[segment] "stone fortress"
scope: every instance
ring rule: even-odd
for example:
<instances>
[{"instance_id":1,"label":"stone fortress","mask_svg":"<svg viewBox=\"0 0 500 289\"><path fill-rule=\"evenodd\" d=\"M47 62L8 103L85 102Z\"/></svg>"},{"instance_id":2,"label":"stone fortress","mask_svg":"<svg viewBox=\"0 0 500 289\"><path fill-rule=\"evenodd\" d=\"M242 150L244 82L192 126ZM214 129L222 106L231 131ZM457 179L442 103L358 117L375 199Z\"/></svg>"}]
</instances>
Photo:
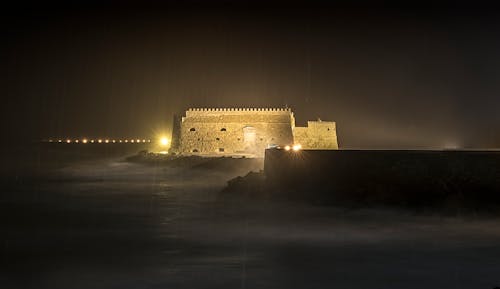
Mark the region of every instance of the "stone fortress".
<instances>
[{"instance_id":1,"label":"stone fortress","mask_svg":"<svg viewBox=\"0 0 500 289\"><path fill-rule=\"evenodd\" d=\"M186 155L205 155L252 156L263 157L266 148L275 147L284 147L288 145L300 144L303 149L338 149L335 121L308 121L307 127L296 127L294 115L290 108L189 108L182 118L174 118L171 152Z\"/></svg>"}]
</instances>

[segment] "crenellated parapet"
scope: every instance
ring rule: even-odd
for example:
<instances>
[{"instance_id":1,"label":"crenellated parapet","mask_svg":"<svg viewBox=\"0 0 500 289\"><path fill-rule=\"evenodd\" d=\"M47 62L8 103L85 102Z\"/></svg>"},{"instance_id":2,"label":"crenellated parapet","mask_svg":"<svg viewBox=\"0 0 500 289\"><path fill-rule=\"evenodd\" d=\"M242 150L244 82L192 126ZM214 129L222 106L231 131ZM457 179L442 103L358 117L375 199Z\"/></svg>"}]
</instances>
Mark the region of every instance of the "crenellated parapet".
<instances>
[{"instance_id":1,"label":"crenellated parapet","mask_svg":"<svg viewBox=\"0 0 500 289\"><path fill-rule=\"evenodd\" d=\"M188 111L205 112L234 112L238 111L247 112L264 111L277 112L290 112L292 108L189 108Z\"/></svg>"},{"instance_id":2,"label":"crenellated parapet","mask_svg":"<svg viewBox=\"0 0 500 289\"><path fill-rule=\"evenodd\" d=\"M186 117L206 117L210 116L214 117L225 116L253 116L257 115L268 116L279 116L277 115L285 116L293 114L290 108L260 108L254 107L256 108L189 108L186 112Z\"/></svg>"}]
</instances>

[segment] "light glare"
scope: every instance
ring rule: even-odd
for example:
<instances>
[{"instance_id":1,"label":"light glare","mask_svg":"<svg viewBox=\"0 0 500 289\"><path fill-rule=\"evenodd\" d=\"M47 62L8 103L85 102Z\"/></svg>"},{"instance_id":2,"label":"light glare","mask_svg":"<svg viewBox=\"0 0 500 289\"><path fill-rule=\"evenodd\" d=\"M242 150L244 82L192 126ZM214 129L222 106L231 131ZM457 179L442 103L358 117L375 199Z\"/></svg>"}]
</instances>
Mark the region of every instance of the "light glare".
<instances>
[{"instance_id":1,"label":"light glare","mask_svg":"<svg viewBox=\"0 0 500 289\"><path fill-rule=\"evenodd\" d=\"M303 147L299 144L295 144L297 145L293 145L293 149L294 151L298 151Z\"/></svg>"},{"instance_id":2,"label":"light glare","mask_svg":"<svg viewBox=\"0 0 500 289\"><path fill-rule=\"evenodd\" d=\"M166 137L162 137L160 140L160 144L163 146L164 146L168 145L169 141Z\"/></svg>"}]
</instances>

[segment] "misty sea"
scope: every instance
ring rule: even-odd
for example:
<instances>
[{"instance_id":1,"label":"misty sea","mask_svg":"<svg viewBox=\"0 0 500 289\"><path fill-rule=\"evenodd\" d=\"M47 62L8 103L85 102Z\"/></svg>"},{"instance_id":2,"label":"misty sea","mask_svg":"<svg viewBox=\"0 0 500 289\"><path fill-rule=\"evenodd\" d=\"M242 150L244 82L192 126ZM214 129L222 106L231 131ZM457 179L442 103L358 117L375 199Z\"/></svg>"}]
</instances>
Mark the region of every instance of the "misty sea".
<instances>
[{"instance_id":1,"label":"misty sea","mask_svg":"<svg viewBox=\"0 0 500 289\"><path fill-rule=\"evenodd\" d=\"M2 167L0 206L0 288L96 288L118 288L125 289L148 288L367 288L454 288L494 288L500 284L500 218L469 215L446 216L431 214L424 215L402 210L360 209L314 206L289 202L246 200L221 201L217 196L230 179L262 168L262 160L246 161L228 168L199 168L170 166L165 163L140 163L127 161L126 156L136 153L139 147L84 149L80 147L35 143L6 151Z\"/></svg>"}]
</instances>

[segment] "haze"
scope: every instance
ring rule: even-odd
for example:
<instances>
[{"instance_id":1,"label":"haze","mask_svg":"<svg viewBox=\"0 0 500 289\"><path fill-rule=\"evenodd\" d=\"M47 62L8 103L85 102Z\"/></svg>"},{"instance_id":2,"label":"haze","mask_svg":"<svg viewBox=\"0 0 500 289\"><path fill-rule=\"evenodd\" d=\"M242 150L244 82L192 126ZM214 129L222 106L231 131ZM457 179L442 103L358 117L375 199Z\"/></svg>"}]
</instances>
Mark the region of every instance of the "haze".
<instances>
[{"instance_id":1,"label":"haze","mask_svg":"<svg viewBox=\"0 0 500 289\"><path fill-rule=\"evenodd\" d=\"M439 148L446 147L491 148L500 146L500 118L496 112L499 102L500 36L498 10L456 5L427 6L423 4L407 6L357 4L348 6L335 3L241 2L179 3L134 5L115 1L102 6L96 2L63 7L49 4L29 10L13 7L4 11L2 58L3 136L33 140L48 137L108 136L113 137L144 136L170 130L172 115L191 107L293 107L299 124L318 118L337 121L340 146L344 148Z\"/></svg>"}]
</instances>

